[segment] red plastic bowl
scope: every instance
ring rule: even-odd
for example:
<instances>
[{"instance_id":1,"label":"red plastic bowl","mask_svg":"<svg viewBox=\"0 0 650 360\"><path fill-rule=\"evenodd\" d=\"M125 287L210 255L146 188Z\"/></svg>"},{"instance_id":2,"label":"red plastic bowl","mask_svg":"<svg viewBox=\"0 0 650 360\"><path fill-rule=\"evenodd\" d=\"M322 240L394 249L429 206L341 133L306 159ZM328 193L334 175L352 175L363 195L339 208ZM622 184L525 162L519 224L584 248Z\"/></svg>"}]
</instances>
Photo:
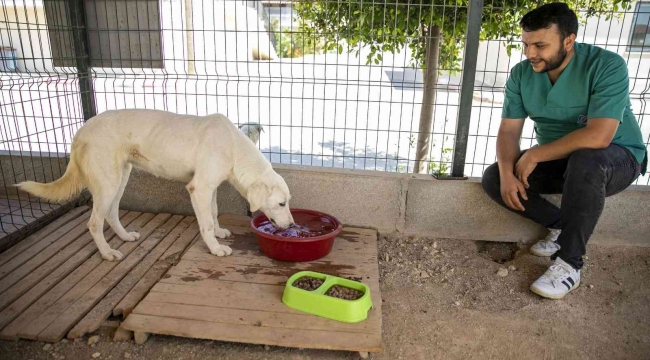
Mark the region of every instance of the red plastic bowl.
<instances>
[{"instance_id":1,"label":"red plastic bowl","mask_svg":"<svg viewBox=\"0 0 650 360\"><path fill-rule=\"evenodd\" d=\"M333 223L334 227L332 231L322 235L304 238L289 238L271 234L258 229L263 222L268 221L267 216L261 213L251 219L251 228L257 235L258 243L262 252L267 256L273 259L290 262L299 262L316 260L328 255L332 248L335 239L342 229L341 223L333 216L321 212L304 209L291 209L295 224L299 226L311 223L322 223L324 218Z\"/></svg>"}]
</instances>

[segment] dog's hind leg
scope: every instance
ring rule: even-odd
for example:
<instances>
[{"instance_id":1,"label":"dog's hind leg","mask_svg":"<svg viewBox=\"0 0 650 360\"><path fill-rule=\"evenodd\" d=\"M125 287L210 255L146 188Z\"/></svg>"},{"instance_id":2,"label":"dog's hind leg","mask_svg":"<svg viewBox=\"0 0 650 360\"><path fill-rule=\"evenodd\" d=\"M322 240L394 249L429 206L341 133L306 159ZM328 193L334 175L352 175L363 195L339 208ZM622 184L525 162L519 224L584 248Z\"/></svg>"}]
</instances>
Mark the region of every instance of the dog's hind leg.
<instances>
[{"instance_id":1,"label":"dog's hind leg","mask_svg":"<svg viewBox=\"0 0 650 360\"><path fill-rule=\"evenodd\" d=\"M111 249L106 240L103 233L104 221L110 214L112 203L119 189L118 181L120 177L116 177L114 185L107 181L95 182L93 188L89 189L93 198L93 210L88 224L88 228L99 251L104 259L110 261L123 260L123 255L117 250Z\"/></svg>"},{"instance_id":2,"label":"dog's hind leg","mask_svg":"<svg viewBox=\"0 0 650 360\"><path fill-rule=\"evenodd\" d=\"M132 169L132 165L130 163L126 163L123 170L118 192L111 204L110 214L106 219L109 224L118 237L125 241L134 241L139 239L140 237L139 233L135 232L127 232L122 225L119 219L119 204L122 197Z\"/></svg>"},{"instance_id":3,"label":"dog's hind leg","mask_svg":"<svg viewBox=\"0 0 650 360\"><path fill-rule=\"evenodd\" d=\"M222 256L230 255L232 251L230 247L220 244L215 236L215 222L212 213L212 208L211 204L214 199L215 188L207 185L197 185L193 179L186 187L190 194L191 200L199 226L202 238L210 250L213 255Z\"/></svg>"},{"instance_id":4,"label":"dog's hind leg","mask_svg":"<svg viewBox=\"0 0 650 360\"><path fill-rule=\"evenodd\" d=\"M213 193L213 198L211 204L212 215L214 223L214 235L218 238L226 238L230 236L231 232L225 228L221 228L218 221L218 216L217 193L217 189L215 189Z\"/></svg>"}]
</instances>

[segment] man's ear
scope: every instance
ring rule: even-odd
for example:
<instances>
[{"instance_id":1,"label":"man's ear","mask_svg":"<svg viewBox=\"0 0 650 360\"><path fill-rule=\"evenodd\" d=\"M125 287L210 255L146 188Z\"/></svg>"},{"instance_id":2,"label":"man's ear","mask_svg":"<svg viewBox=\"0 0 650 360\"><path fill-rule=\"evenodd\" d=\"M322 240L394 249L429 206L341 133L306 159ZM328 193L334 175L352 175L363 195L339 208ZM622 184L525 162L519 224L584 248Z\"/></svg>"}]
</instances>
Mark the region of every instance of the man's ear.
<instances>
[{"instance_id":1,"label":"man's ear","mask_svg":"<svg viewBox=\"0 0 650 360\"><path fill-rule=\"evenodd\" d=\"M253 212L258 211L264 203L269 194L269 190L267 185L261 181L257 181L252 185L251 185L247 191L247 200L250 205L250 211Z\"/></svg>"},{"instance_id":2,"label":"man's ear","mask_svg":"<svg viewBox=\"0 0 650 360\"><path fill-rule=\"evenodd\" d=\"M574 46L576 38L576 36L575 34L571 34L565 38L564 41L564 46L566 51L567 51L571 50Z\"/></svg>"}]
</instances>

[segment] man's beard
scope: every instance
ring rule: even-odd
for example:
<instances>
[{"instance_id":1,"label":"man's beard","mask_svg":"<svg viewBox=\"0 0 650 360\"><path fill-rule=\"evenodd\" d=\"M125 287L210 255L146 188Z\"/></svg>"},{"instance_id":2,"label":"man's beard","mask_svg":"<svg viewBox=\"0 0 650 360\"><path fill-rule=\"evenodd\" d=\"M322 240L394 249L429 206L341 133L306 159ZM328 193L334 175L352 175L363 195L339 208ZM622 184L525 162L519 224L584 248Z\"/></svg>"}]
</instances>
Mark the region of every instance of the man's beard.
<instances>
[{"instance_id":1,"label":"man's beard","mask_svg":"<svg viewBox=\"0 0 650 360\"><path fill-rule=\"evenodd\" d=\"M567 55L567 52L563 46L561 46L560 49L556 55L552 58L548 60L544 59L542 59L544 62L545 66L541 73L549 72L558 68L561 66Z\"/></svg>"}]
</instances>

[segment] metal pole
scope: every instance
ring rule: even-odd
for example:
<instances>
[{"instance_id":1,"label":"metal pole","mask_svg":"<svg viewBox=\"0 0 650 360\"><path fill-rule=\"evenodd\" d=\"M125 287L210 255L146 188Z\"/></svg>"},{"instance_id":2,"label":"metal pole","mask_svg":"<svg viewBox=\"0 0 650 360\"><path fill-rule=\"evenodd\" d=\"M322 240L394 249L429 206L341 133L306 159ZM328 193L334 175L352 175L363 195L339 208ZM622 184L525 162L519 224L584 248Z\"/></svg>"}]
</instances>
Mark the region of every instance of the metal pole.
<instances>
[{"instance_id":1,"label":"metal pole","mask_svg":"<svg viewBox=\"0 0 650 360\"><path fill-rule=\"evenodd\" d=\"M83 0L72 0L67 2L72 25L74 54L77 70L77 76L79 83L82 106L85 122L97 114L94 89L92 83L90 58L88 50L85 15L85 10Z\"/></svg>"},{"instance_id":2,"label":"metal pole","mask_svg":"<svg viewBox=\"0 0 650 360\"><path fill-rule=\"evenodd\" d=\"M464 178L464 172L471 114L477 60L482 18L483 0L470 0L468 10L468 15L466 29L466 41L463 62L463 67L458 118L452 168L452 177L457 178Z\"/></svg>"}]
</instances>

